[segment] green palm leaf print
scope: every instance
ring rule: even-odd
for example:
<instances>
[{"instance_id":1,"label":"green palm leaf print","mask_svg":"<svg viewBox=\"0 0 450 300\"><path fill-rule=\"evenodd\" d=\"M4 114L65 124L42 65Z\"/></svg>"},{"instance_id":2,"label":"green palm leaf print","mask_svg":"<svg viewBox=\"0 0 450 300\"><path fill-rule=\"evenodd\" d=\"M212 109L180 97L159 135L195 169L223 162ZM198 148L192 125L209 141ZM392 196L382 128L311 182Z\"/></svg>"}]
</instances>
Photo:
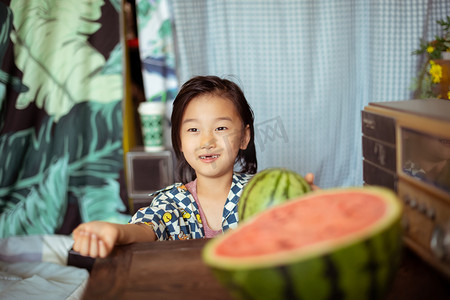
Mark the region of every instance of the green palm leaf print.
<instances>
[{"instance_id":1,"label":"green palm leaf print","mask_svg":"<svg viewBox=\"0 0 450 300\"><path fill-rule=\"evenodd\" d=\"M75 0L53 1L31 0L27 0L25 5L23 0L12 0L10 6L14 15L13 22L15 30L11 32L11 39L14 44L15 63L23 73L22 81L30 89L18 96L16 107L22 109L26 108L31 102L35 101L36 106L43 109L58 122L61 117L69 112L72 107L78 103L86 101L96 101L104 103L115 101L122 98L123 91L121 74L106 72L102 71L105 64L105 57L89 44L88 37L97 31L101 25L97 21L101 15L101 6L105 4L103 0L82 1Z\"/></svg>"},{"instance_id":2,"label":"green palm leaf print","mask_svg":"<svg viewBox=\"0 0 450 300\"><path fill-rule=\"evenodd\" d=\"M119 171L123 169L122 130L121 119L122 115L121 102L103 104L88 102L77 104L71 112L55 124L51 117L44 121L37 134L33 128L6 135L0 136L0 203L0 238L13 235L37 233L51 233L60 227L68 202L72 200L78 205L83 221L104 220L125 223L130 217L119 213L126 209L120 197L120 189L118 181Z\"/></svg>"}]
</instances>

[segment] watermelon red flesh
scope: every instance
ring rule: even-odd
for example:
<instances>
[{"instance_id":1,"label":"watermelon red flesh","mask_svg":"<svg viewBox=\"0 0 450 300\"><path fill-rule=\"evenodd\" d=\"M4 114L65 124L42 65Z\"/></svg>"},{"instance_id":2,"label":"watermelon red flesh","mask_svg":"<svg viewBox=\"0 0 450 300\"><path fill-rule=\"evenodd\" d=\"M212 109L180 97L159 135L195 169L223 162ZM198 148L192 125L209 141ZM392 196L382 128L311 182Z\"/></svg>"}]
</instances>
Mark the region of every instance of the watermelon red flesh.
<instances>
[{"instance_id":1,"label":"watermelon red flesh","mask_svg":"<svg viewBox=\"0 0 450 300\"><path fill-rule=\"evenodd\" d=\"M296 249L318 243L338 239L359 231L373 224L386 213L386 205L380 198L373 195L355 194L350 197L347 192L335 195L325 195L317 199L313 198L297 203L291 203L285 206L283 210L271 210L266 213L263 218L259 218L253 222L251 226L243 228L238 235L231 236L221 246L216 248L216 255L231 257L252 257Z\"/></svg>"}]
</instances>

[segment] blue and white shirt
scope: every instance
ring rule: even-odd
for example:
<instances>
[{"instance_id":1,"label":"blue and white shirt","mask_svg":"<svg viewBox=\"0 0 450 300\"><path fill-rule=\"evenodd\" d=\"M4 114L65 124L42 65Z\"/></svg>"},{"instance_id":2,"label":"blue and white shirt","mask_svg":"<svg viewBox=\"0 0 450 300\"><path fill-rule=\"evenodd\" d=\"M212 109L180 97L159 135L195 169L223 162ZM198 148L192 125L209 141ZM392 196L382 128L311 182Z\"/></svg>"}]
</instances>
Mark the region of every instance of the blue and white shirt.
<instances>
[{"instance_id":1,"label":"blue and white shirt","mask_svg":"<svg viewBox=\"0 0 450 300\"><path fill-rule=\"evenodd\" d=\"M205 234L200 216L198 205L192 195L182 183L176 183L157 192L150 206L139 209L131 219L129 223L144 223L152 227L156 235L159 240L188 239L195 239L204 238ZM231 187L224 207L222 219L222 232L230 228L236 228L238 224L238 210L237 205L243 189L249 180L254 175L248 174L234 173Z\"/></svg>"}]
</instances>

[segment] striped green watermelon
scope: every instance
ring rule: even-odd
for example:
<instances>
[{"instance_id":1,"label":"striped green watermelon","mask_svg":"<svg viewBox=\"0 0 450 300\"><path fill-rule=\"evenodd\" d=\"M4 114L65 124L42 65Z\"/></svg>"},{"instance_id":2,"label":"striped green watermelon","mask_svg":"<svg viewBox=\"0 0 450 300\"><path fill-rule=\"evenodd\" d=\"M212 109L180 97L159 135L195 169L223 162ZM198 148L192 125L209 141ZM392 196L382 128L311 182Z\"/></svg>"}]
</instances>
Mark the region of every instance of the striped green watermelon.
<instances>
[{"instance_id":1,"label":"striped green watermelon","mask_svg":"<svg viewBox=\"0 0 450 300\"><path fill-rule=\"evenodd\" d=\"M239 299L312 299L316 300L327 299L382 299L385 295L398 267L401 250L401 221L402 208L395 194L389 190L377 187L337 189L315 191L260 213L237 228L209 241L203 251L203 258L206 264L210 266L217 277L229 290L232 295Z\"/></svg>"},{"instance_id":2,"label":"striped green watermelon","mask_svg":"<svg viewBox=\"0 0 450 300\"><path fill-rule=\"evenodd\" d=\"M304 194L311 191L311 187L302 176L290 170L283 168L270 168L259 172L251 179L245 187L239 201L238 214L241 222L266 209L285 202L288 200Z\"/></svg>"}]
</instances>

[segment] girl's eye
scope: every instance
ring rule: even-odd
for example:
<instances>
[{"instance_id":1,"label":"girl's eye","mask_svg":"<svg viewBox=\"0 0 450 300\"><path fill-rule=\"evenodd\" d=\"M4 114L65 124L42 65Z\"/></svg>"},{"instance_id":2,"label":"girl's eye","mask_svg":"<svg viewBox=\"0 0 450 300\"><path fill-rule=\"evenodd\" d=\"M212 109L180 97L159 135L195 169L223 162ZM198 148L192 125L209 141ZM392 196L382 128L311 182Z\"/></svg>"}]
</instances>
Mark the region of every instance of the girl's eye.
<instances>
[{"instance_id":1,"label":"girl's eye","mask_svg":"<svg viewBox=\"0 0 450 300\"><path fill-rule=\"evenodd\" d=\"M198 132L198 129L196 128L190 128L186 131L191 132Z\"/></svg>"},{"instance_id":2,"label":"girl's eye","mask_svg":"<svg viewBox=\"0 0 450 300\"><path fill-rule=\"evenodd\" d=\"M216 128L217 131L222 131L227 129L227 127L222 127L224 126Z\"/></svg>"}]
</instances>

